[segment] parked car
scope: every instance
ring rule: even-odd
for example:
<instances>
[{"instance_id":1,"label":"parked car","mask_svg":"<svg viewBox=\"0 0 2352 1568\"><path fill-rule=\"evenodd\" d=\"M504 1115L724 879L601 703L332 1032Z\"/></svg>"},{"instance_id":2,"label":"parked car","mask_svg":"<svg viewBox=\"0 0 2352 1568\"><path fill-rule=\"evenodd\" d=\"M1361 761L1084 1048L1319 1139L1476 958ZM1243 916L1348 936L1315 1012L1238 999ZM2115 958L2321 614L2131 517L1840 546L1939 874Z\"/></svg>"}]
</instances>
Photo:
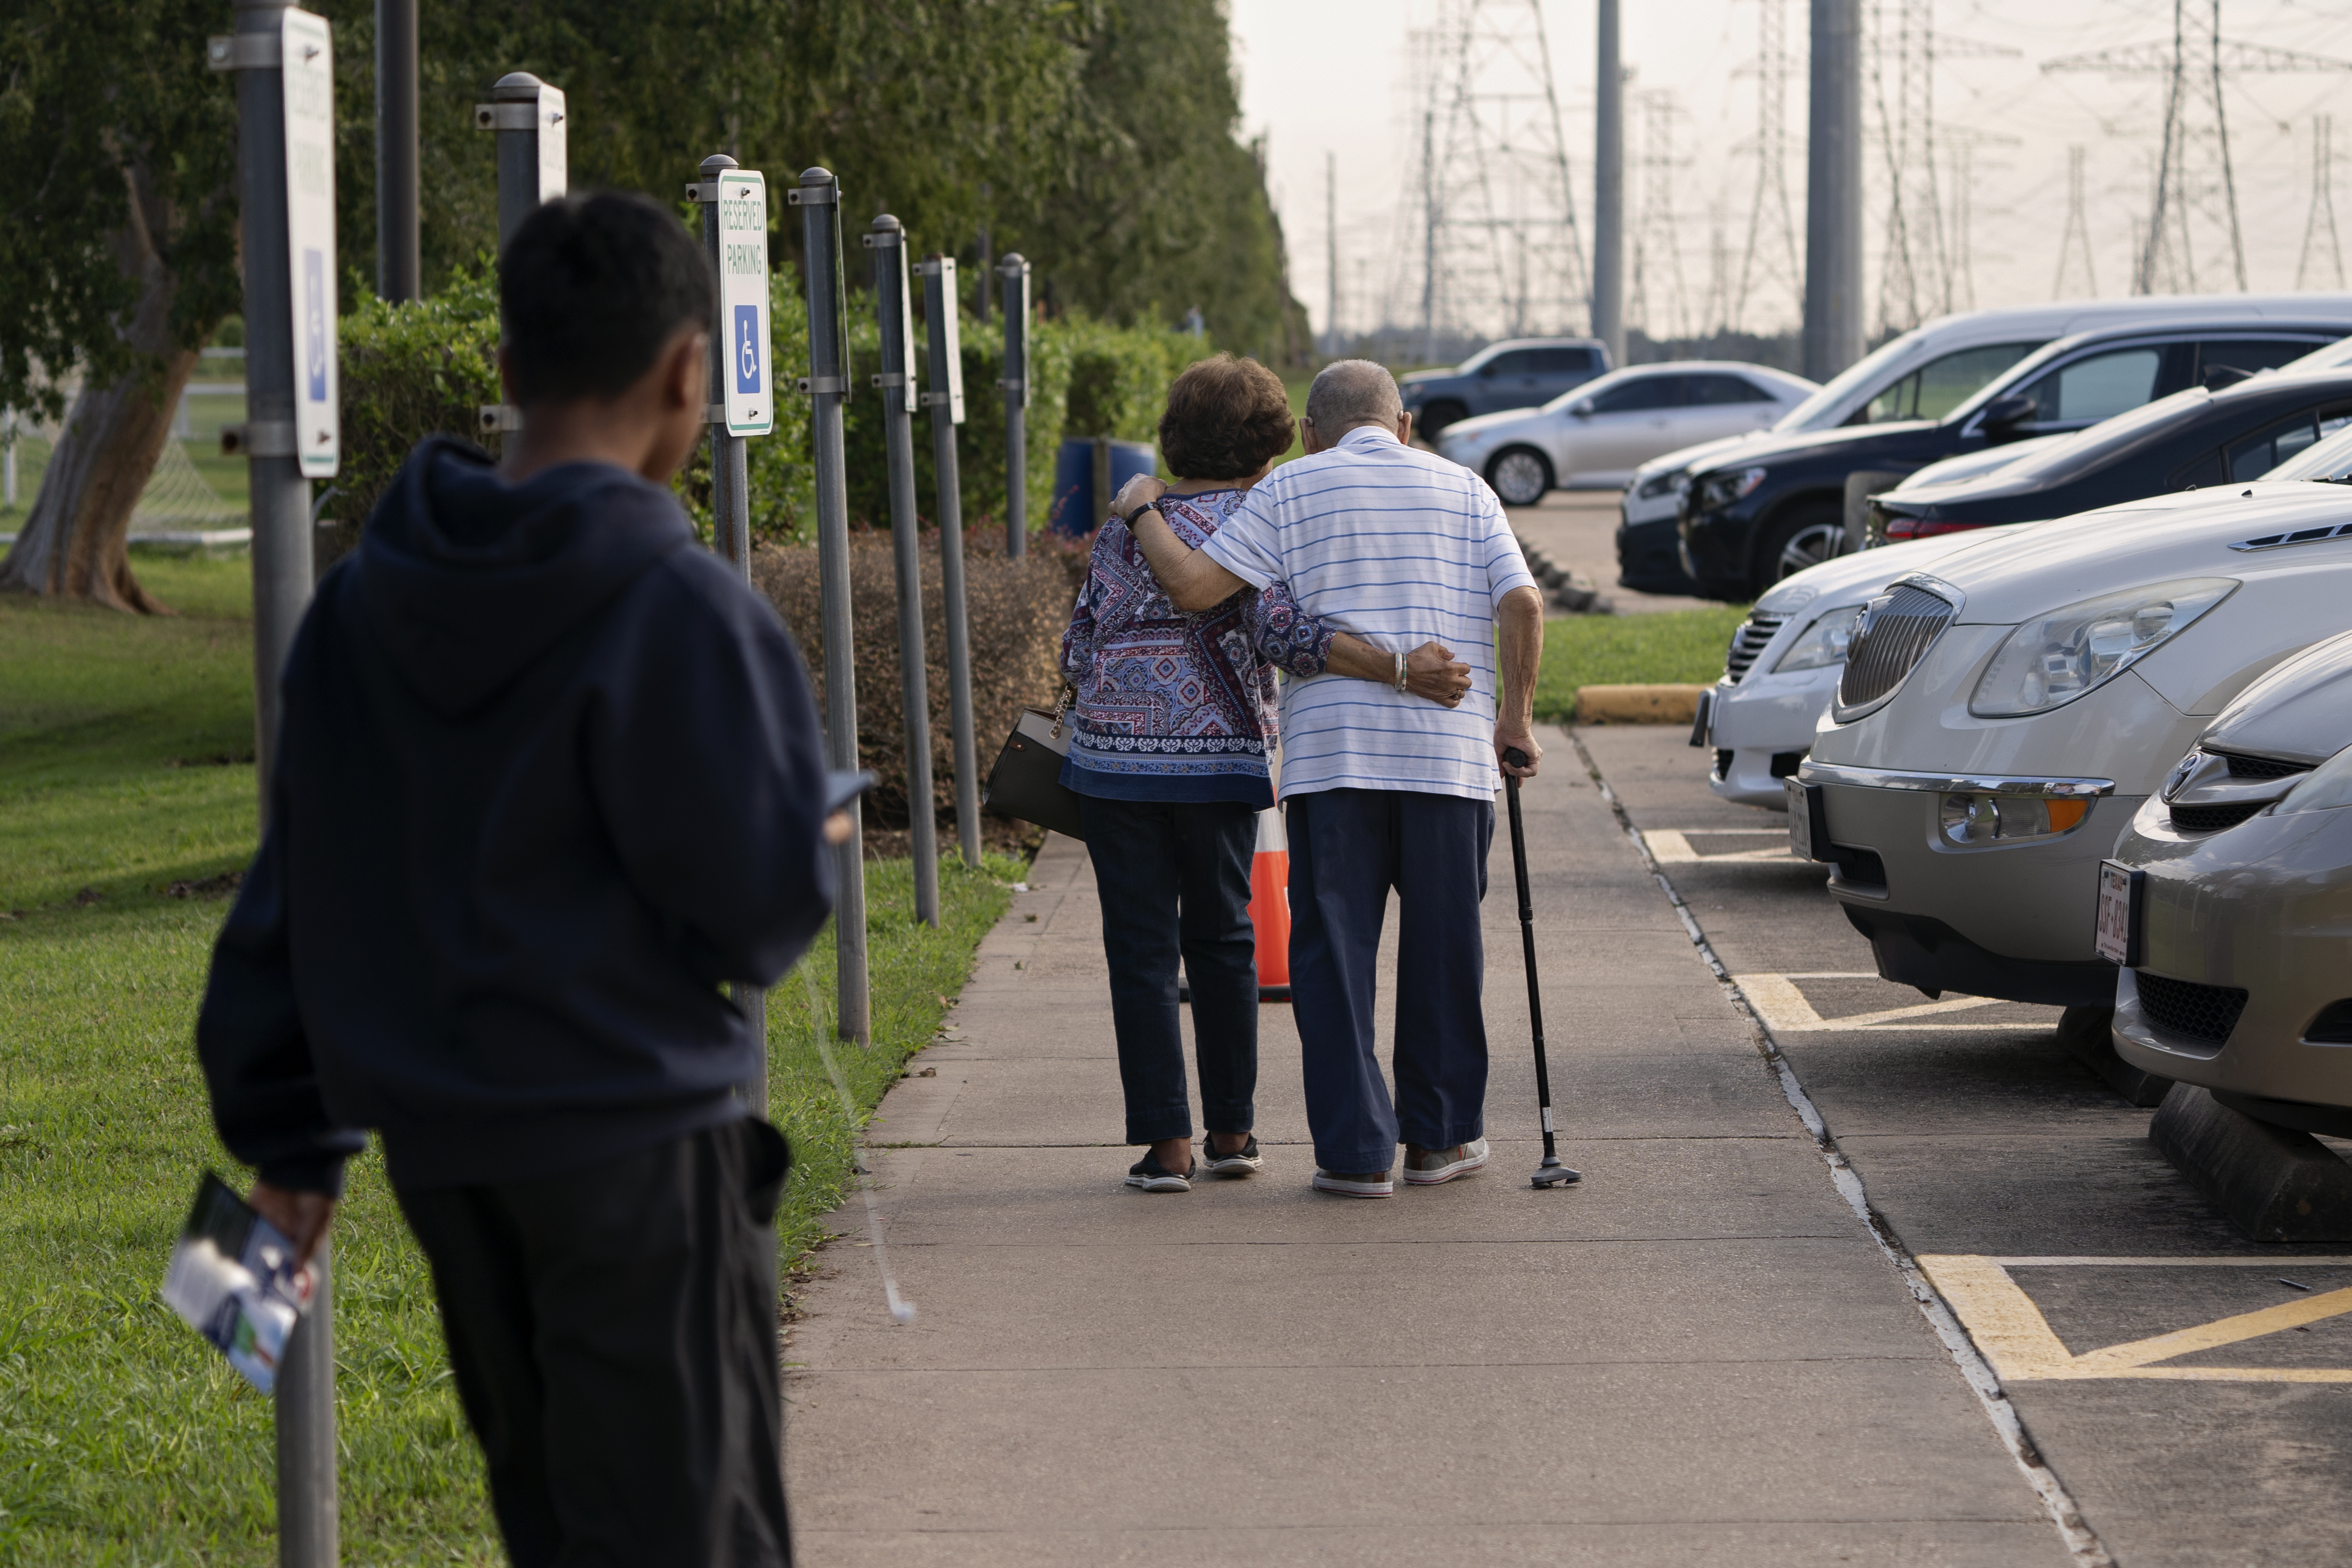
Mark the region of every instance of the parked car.
<instances>
[{"instance_id":1,"label":"parked car","mask_svg":"<svg viewBox=\"0 0 2352 1568\"><path fill-rule=\"evenodd\" d=\"M2352 426L2352 370L2252 376L2217 392L2189 388L2058 440L1980 475L1961 477L1927 469L1895 489L1868 498L1870 543L1960 532L1982 527L2067 516L2163 490L2190 489L2259 478L2341 429Z\"/></svg>"},{"instance_id":2,"label":"parked car","mask_svg":"<svg viewBox=\"0 0 2352 1568\"><path fill-rule=\"evenodd\" d=\"M1405 410L1414 415L1417 432L1432 440L1454 422L1474 416L1509 410L1536 408L1612 369L1607 344L1593 338L1539 338L1511 340L1489 345L1452 370L1412 372L1398 379Z\"/></svg>"},{"instance_id":3,"label":"parked car","mask_svg":"<svg viewBox=\"0 0 2352 1568\"><path fill-rule=\"evenodd\" d=\"M2301 313L2315 306L2331 314L2346 302L2333 296L2145 296L2116 300L2068 302L1976 311L1938 318L1892 340L1840 374L1772 427L1771 437L1943 416L2026 355L2062 337L2099 329L2165 324L2191 319L2260 322L2267 314ZM1695 593L1698 590L1683 568L1678 524L1682 499L1692 467L1762 437L1752 434L1669 453L1640 467L1627 485L1617 538L1621 579L1625 585L1652 592ZM2302 368L2323 368L2305 360Z\"/></svg>"},{"instance_id":4,"label":"parked car","mask_svg":"<svg viewBox=\"0 0 2352 1568\"><path fill-rule=\"evenodd\" d=\"M1694 742L1715 749L1709 788L1723 798L1771 809L1786 808L1784 777L1792 774L1812 743L1819 722L1831 707L1854 625L1864 606L1907 572L1935 570L1932 564L1976 543L2016 535L2019 525L1903 542L1836 559L1785 580L1760 598L1732 638L1724 675L1706 695ZM2263 478L2267 481L2352 482L2352 429L2327 437ZM2125 527L2145 515L2139 509L2119 508L2104 513ZM2046 452L2056 442L2024 444Z\"/></svg>"},{"instance_id":5,"label":"parked car","mask_svg":"<svg viewBox=\"0 0 2352 1568\"><path fill-rule=\"evenodd\" d=\"M2091 945L2099 863L2142 804L2220 709L2274 663L2341 626L2352 587L2352 497L2335 486L2276 480L2150 498L2029 530L1994 532L1873 599L1856 626L1832 709L1790 787L1791 843L1836 868L1828 888L1874 948L1881 974L1922 989L2065 1005L2107 1005L2116 978Z\"/></svg>"},{"instance_id":6,"label":"parked car","mask_svg":"<svg viewBox=\"0 0 2352 1568\"><path fill-rule=\"evenodd\" d=\"M1649 364L1612 371L1536 408L1475 416L1448 424L1434 443L1441 455L1481 473L1507 505L1533 505L1550 489L1622 488L1637 464L1663 449L1767 426L1818 389L1814 383L1767 367L1733 362L1691 361Z\"/></svg>"},{"instance_id":7,"label":"parked car","mask_svg":"<svg viewBox=\"0 0 2352 1568\"><path fill-rule=\"evenodd\" d=\"M2255 321L2222 312L2158 327L2105 328L2061 339L2017 361L1940 417L1927 417L1924 389L1914 401L1920 416L1839 430L1773 437L1693 465L1678 520L1685 567L1705 595L1735 601L1753 598L1776 580L1847 549L1860 531L1849 533L1848 480L1864 493L1888 487L1930 461L2018 438L2083 428L2181 389L2283 364L2352 331L2352 297L2305 297L2301 317Z\"/></svg>"},{"instance_id":8,"label":"parked car","mask_svg":"<svg viewBox=\"0 0 2352 1568\"><path fill-rule=\"evenodd\" d=\"M2135 817L2101 877L2102 953L2119 965L2113 1025L2116 1049L2131 1066L2210 1089L2227 1105L2264 1121L2343 1136L2352 1129L2352 993L2346 932L2352 928L2352 633L2332 637L2276 667L2224 708Z\"/></svg>"}]
</instances>

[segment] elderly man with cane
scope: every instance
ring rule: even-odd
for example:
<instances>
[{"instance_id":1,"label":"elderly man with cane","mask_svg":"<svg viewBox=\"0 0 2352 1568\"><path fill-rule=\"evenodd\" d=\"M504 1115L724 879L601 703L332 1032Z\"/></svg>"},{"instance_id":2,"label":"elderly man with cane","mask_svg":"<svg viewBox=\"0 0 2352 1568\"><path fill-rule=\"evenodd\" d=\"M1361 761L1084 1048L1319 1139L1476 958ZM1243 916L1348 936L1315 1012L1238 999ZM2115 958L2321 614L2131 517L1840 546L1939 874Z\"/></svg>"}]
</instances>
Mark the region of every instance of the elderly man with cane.
<instances>
[{"instance_id":1,"label":"elderly man with cane","mask_svg":"<svg viewBox=\"0 0 2352 1568\"><path fill-rule=\"evenodd\" d=\"M1475 473L1407 445L1411 424L1390 374L1368 361L1329 364L1312 384L1303 427L1306 456L1275 471L1201 550L1187 549L1150 507L1164 488L1148 477L1131 480L1118 500L1168 596L1186 610L1215 605L1240 588L1286 584L1301 609L1386 649L1400 661L1396 689L1322 675L1285 684L1281 787L1290 841L1293 991L1319 1190L1360 1197L1390 1197L1395 1145L1405 1142L1404 1181L1433 1185L1480 1169L1489 1157L1482 1122L1488 1057L1482 1005L1484 955L1479 919L1500 769L1533 778L1542 752L1532 736L1532 691L1542 643L1542 601L1495 494ZM1373 1049L1374 966L1390 889L1401 898L1392 1105ZM1456 709L1418 701L1403 693L1403 653L1433 638L1471 667L1472 689Z\"/></svg>"}]
</instances>

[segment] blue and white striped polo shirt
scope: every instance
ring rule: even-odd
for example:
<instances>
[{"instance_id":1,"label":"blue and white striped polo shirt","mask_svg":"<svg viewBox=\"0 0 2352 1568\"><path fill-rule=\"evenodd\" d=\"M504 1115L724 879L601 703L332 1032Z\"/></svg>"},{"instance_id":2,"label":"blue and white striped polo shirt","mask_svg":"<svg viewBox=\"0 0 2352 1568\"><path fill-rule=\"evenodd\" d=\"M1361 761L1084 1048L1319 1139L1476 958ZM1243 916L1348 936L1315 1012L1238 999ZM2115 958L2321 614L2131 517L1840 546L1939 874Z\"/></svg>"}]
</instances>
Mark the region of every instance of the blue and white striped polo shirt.
<instances>
[{"instance_id":1,"label":"blue and white striped polo shirt","mask_svg":"<svg viewBox=\"0 0 2352 1568\"><path fill-rule=\"evenodd\" d=\"M1390 652L1407 652L1434 638L1473 671L1471 691L1452 710L1372 682L1330 674L1286 679L1280 702L1282 797L1339 788L1400 789L1490 800L1501 783L1492 749L1496 695L1494 608L1507 592L1535 584L1495 493L1475 471L1402 444L1386 429L1360 426L1330 450L1276 468L1202 548L1213 560L1259 589L1286 581L1299 608Z\"/></svg>"}]
</instances>

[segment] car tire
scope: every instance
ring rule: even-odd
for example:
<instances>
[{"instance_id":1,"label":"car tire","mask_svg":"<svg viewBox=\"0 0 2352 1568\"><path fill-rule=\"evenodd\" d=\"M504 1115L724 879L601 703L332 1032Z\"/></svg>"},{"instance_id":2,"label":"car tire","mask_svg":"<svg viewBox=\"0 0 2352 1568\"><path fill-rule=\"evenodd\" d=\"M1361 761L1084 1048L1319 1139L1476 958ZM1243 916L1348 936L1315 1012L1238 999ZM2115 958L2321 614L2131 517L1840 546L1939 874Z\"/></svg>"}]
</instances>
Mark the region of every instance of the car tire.
<instances>
[{"instance_id":1,"label":"car tire","mask_svg":"<svg viewBox=\"0 0 2352 1568\"><path fill-rule=\"evenodd\" d=\"M1812 565L1847 552L1847 542L1842 506L1834 502L1821 501L1800 505L1776 519L1765 531L1757 550L1750 584L1751 596L1759 596L1781 580Z\"/></svg>"},{"instance_id":2,"label":"car tire","mask_svg":"<svg viewBox=\"0 0 2352 1568\"><path fill-rule=\"evenodd\" d=\"M1448 426L1468 416L1468 409L1458 401L1440 400L1430 404L1421 410L1415 420L1416 433L1427 439L1433 440Z\"/></svg>"},{"instance_id":3,"label":"car tire","mask_svg":"<svg viewBox=\"0 0 2352 1568\"><path fill-rule=\"evenodd\" d=\"M1533 447L1517 446L1501 450L1486 465L1485 478L1506 506L1524 507L1536 505L1554 485L1554 477L1549 459Z\"/></svg>"}]
</instances>

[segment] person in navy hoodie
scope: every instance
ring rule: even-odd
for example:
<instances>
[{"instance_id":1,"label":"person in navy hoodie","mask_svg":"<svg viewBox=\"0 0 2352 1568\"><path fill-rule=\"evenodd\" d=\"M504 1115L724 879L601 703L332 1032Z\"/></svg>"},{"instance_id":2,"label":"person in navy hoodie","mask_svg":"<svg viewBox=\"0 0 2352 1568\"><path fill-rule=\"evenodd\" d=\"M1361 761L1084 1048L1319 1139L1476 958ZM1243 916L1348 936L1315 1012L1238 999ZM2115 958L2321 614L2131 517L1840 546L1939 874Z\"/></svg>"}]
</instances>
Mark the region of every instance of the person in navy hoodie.
<instances>
[{"instance_id":1,"label":"person in navy hoodie","mask_svg":"<svg viewBox=\"0 0 2352 1568\"><path fill-rule=\"evenodd\" d=\"M722 985L773 983L807 947L834 901L830 818L816 707L797 648L770 606L702 548L667 484L704 428L714 278L677 219L645 198L606 193L550 203L522 224L501 256L502 378L523 424L498 462L465 442L434 437L416 447L369 519L360 548L322 580L284 670L283 726L261 847L218 940L196 1039L223 1143L258 1172L251 1201L308 1252L327 1229L347 1161L375 1131L403 1212L430 1262L458 1394L486 1456L493 1510L516 1563L772 1564L792 1558L782 1473L772 1217L790 1160L782 1139L735 1097L766 1047Z\"/></svg>"}]
</instances>

